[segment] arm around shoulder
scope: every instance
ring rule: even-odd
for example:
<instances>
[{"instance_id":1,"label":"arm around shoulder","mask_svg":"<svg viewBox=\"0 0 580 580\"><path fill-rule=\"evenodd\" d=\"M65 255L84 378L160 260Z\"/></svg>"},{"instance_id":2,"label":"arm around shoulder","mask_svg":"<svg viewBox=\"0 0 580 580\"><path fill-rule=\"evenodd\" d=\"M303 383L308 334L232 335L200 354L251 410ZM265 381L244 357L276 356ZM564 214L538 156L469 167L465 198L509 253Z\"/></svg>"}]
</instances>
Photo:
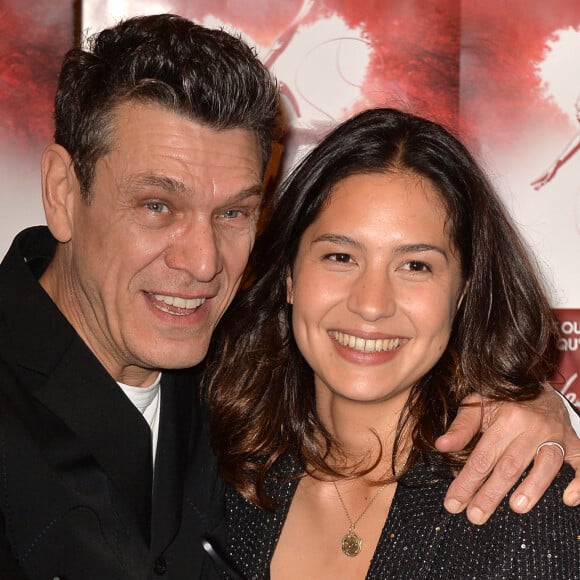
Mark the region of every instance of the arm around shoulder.
<instances>
[{"instance_id":1,"label":"arm around shoulder","mask_svg":"<svg viewBox=\"0 0 580 580\"><path fill-rule=\"evenodd\" d=\"M487 520L524 471L533 461L533 466L524 480L511 495L510 506L517 512L524 513L530 510L543 495L562 465L562 456L556 447L544 447L536 457L536 451L541 444L547 441L558 442L565 450L565 461L573 467L577 475L569 484L564 494L564 501L568 506L580 505L580 443L576 423L572 424L572 419L577 419L575 411L567 400L563 401L561 394L549 385L545 385L544 391L537 399L523 403L493 402L472 396L476 404L463 406L450 430L436 443L440 451L458 450L465 446L478 431L482 432L481 438L458 477L450 486L445 503L446 508L454 514L467 508L467 516L473 523L482 524Z\"/></svg>"}]
</instances>

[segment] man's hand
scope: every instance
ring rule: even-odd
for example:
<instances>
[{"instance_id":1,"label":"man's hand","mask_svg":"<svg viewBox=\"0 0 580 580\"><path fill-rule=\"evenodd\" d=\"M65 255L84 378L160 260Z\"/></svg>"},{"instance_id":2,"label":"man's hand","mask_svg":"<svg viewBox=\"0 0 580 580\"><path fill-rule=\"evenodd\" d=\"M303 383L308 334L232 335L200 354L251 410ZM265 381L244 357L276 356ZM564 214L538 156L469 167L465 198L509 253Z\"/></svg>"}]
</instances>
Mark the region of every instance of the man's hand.
<instances>
[{"instance_id":1,"label":"man's hand","mask_svg":"<svg viewBox=\"0 0 580 580\"><path fill-rule=\"evenodd\" d=\"M444 504L446 509L452 513L457 513L467 508L467 517L473 524L484 524L527 467L533 462L533 466L527 476L510 497L510 506L516 512L525 513L533 507L545 492L563 464L562 454L557 445L544 446L535 457L538 446L547 441L559 442L566 451L565 460L576 470L576 476L564 493L564 502L570 506L580 504L580 441L570 423L570 418L564 403L554 389L546 385L544 392L535 400L523 403L506 403L484 402L482 416L481 397L473 394L463 401L472 405L463 406L447 432L436 441L437 450L444 452L458 451L464 448L480 430L484 433L460 473L449 487Z\"/></svg>"}]
</instances>

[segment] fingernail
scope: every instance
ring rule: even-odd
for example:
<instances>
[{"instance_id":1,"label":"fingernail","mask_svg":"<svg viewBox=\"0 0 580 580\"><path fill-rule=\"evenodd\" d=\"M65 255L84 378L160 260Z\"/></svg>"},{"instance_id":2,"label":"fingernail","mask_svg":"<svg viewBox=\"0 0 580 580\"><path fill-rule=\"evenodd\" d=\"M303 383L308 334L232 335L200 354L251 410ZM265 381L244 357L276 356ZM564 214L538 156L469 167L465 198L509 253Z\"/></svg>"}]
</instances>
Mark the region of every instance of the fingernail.
<instances>
[{"instance_id":1,"label":"fingernail","mask_svg":"<svg viewBox=\"0 0 580 580\"><path fill-rule=\"evenodd\" d=\"M479 525L484 523L486 519L483 512L478 508L471 508L468 512L468 519L473 523Z\"/></svg>"},{"instance_id":2,"label":"fingernail","mask_svg":"<svg viewBox=\"0 0 580 580\"><path fill-rule=\"evenodd\" d=\"M575 506L580 505L580 492L579 492L573 491L575 492L568 492L564 494L564 499L565 503L569 506Z\"/></svg>"},{"instance_id":3,"label":"fingernail","mask_svg":"<svg viewBox=\"0 0 580 580\"><path fill-rule=\"evenodd\" d=\"M449 500L445 500L444 505L447 510L451 513L458 513L462 510L462 506L460 502L455 499L447 499Z\"/></svg>"},{"instance_id":4,"label":"fingernail","mask_svg":"<svg viewBox=\"0 0 580 580\"><path fill-rule=\"evenodd\" d=\"M529 504L529 499L527 496L523 495L518 495L515 500L514 505L514 506L518 511L522 511L526 510Z\"/></svg>"}]
</instances>

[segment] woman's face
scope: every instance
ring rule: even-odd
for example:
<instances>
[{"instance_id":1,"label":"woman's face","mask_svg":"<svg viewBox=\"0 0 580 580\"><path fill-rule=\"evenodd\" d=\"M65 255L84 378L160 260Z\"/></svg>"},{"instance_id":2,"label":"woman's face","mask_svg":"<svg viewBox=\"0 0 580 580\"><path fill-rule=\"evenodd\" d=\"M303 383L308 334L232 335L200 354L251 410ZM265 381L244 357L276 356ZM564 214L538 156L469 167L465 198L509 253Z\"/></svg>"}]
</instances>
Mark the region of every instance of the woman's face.
<instances>
[{"instance_id":1,"label":"woman's face","mask_svg":"<svg viewBox=\"0 0 580 580\"><path fill-rule=\"evenodd\" d=\"M340 181L334 189L329 203L302 236L292 274L287 277L288 300L293 306L293 331L301 352L314 371L317 397L338 397L367 402L406 399L413 384L434 366L446 348L463 287L460 262L445 227L446 213L440 197L429 182L411 174L357 174Z\"/></svg>"}]
</instances>

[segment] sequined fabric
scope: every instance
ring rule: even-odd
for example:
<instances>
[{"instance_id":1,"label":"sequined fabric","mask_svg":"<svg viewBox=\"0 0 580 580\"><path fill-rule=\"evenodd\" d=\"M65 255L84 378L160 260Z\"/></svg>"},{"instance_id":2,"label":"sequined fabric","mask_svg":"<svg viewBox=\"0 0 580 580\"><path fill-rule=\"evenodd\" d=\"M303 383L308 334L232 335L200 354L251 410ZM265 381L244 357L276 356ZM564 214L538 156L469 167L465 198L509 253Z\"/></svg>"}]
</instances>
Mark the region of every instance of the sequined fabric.
<instances>
[{"instance_id":1,"label":"sequined fabric","mask_svg":"<svg viewBox=\"0 0 580 580\"><path fill-rule=\"evenodd\" d=\"M565 465L556 480L536 507L529 514L517 515L509 509L507 497L485 526L475 526L468 521L464 514L452 515L443 510L443 498L449 482L444 480L432 481L432 473L423 465L417 465L399 485L366 578L375 579L476 579L569 580L580 579L580 507L570 508L563 504L561 498L564 489L573 476L572 469ZM275 468L276 477L271 480L269 489L279 503L275 514L262 511L246 501L230 488L226 495L228 538L228 548L232 561L247 580L268 579L270 561L296 488L296 481L288 481L288 476L295 472L297 466L286 456Z\"/></svg>"}]
</instances>

